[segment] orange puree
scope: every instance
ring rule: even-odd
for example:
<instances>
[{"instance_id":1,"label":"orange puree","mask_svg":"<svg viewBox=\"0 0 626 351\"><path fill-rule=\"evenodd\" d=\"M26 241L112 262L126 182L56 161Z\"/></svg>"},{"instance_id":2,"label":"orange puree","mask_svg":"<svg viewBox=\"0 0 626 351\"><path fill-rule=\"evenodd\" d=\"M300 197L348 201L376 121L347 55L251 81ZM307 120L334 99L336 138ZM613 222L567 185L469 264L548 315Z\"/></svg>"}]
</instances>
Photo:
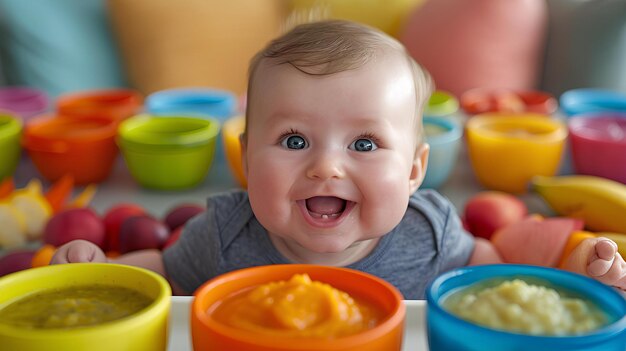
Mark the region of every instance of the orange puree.
<instances>
[{"instance_id":1,"label":"orange puree","mask_svg":"<svg viewBox=\"0 0 626 351\"><path fill-rule=\"evenodd\" d=\"M289 281L272 282L228 297L216 307L212 313L213 318L229 326L243 330L284 337L301 337L334 338L354 334L373 327L377 324L379 317L375 308L362 302L358 302L346 293L321 282L311 280L307 274L293 276Z\"/></svg>"}]
</instances>

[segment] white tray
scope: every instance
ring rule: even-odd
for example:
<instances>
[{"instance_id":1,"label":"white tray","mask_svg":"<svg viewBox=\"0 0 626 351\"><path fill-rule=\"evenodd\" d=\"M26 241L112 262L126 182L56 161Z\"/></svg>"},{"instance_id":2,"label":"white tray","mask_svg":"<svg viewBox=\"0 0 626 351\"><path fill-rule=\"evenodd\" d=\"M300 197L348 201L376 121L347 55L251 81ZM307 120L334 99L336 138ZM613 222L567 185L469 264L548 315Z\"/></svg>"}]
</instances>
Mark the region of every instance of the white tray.
<instances>
[{"instance_id":1,"label":"white tray","mask_svg":"<svg viewBox=\"0 0 626 351\"><path fill-rule=\"evenodd\" d=\"M170 326L168 351L192 351L191 336L189 324L190 305L193 297L172 297L172 305L170 319ZM407 308L404 338L402 351L422 350L427 351L427 346L424 314L426 305L424 301L406 301L405 302Z\"/></svg>"}]
</instances>

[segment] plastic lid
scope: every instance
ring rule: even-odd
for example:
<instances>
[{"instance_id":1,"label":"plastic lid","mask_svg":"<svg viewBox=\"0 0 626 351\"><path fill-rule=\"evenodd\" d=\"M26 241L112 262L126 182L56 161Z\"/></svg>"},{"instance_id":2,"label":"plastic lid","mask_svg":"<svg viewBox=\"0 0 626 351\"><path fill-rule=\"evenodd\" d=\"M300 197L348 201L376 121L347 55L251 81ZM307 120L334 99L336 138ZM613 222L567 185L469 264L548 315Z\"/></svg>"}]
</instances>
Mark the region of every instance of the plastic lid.
<instances>
[{"instance_id":1,"label":"plastic lid","mask_svg":"<svg viewBox=\"0 0 626 351\"><path fill-rule=\"evenodd\" d=\"M145 114L132 117L121 123L118 131L120 143L128 147L139 149L172 148L188 147L207 143L216 137L220 129L220 124L215 118L196 118L176 116L161 116L157 117Z\"/></svg>"}]
</instances>

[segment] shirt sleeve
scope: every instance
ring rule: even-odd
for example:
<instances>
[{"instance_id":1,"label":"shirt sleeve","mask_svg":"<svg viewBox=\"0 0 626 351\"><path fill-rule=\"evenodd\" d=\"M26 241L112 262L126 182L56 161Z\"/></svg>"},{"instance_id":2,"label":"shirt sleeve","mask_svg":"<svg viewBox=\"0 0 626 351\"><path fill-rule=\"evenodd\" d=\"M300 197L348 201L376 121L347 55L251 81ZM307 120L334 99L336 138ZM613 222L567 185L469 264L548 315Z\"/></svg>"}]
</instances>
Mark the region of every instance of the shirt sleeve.
<instances>
[{"instance_id":1,"label":"shirt sleeve","mask_svg":"<svg viewBox=\"0 0 626 351\"><path fill-rule=\"evenodd\" d=\"M438 272L442 273L451 269L467 265L474 250L474 241L473 236L466 231L462 226L461 221L453 204L444 196L433 190L420 190L411 198L411 202L415 207L419 208L424 215L430 218L432 224L436 243Z\"/></svg>"},{"instance_id":2,"label":"shirt sleeve","mask_svg":"<svg viewBox=\"0 0 626 351\"><path fill-rule=\"evenodd\" d=\"M474 250L475 243L472 235L467 232L462 226L460 219L454 207L450 204L447 213L447 218L442 232L441 247L441 251L442 258L440 262L440 273L462 266L467 266Z\"/></svg>"}]
</instances>

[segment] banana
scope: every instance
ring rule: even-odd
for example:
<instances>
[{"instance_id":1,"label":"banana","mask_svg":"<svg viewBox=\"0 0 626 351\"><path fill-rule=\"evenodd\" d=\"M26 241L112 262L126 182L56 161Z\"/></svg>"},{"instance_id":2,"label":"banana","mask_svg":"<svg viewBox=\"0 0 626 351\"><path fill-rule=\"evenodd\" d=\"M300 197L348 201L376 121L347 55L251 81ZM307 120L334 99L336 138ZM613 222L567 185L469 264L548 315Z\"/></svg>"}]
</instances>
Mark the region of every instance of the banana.
<instances>
[{"instance_id":1,"label":"banana","mask_svg":"<svg viewBox=\"0 0 626 351\"><path fill-rule=\"evenodd\" d=\"M536 176L531 179L532 188L546 201L554 211L560 215L583 219L588 230L622 233L626 233L626 185L605 178L581 175L571 175L567 176L556 176L552 177Z\"/></svg>"}]
</instances>

